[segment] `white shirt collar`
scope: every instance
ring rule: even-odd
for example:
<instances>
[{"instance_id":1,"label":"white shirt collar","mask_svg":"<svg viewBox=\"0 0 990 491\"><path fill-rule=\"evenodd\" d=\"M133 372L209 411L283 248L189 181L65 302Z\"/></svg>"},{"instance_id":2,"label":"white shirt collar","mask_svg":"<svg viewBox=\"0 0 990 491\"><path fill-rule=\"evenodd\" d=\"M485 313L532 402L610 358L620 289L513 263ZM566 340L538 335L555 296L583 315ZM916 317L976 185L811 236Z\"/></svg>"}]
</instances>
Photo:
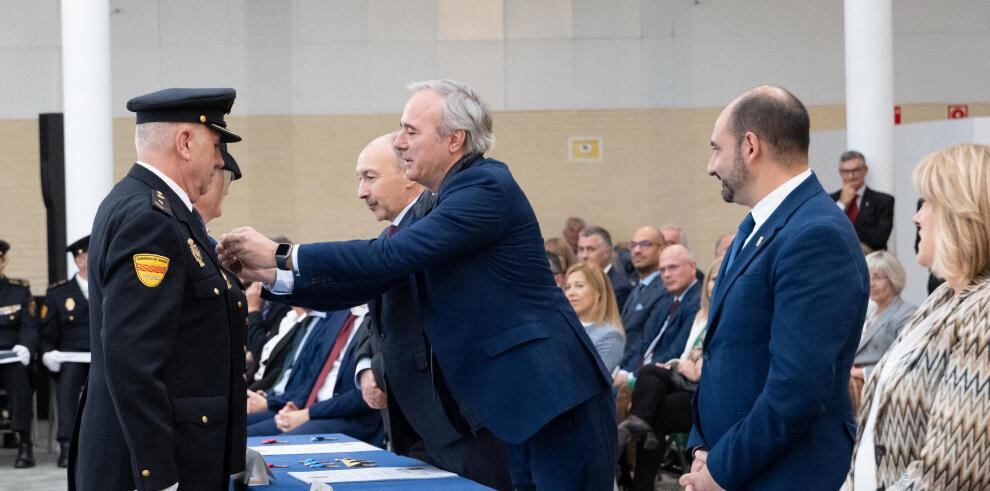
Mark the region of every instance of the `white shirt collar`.
<instances>
[{"instance_id":1,"label":"white shirt collar","mask_svg":"<svg viewBox=\"0 0 990 491\"><path fill-rule=\"evenodd\" d=\"M149 164L138 160L136 163L142 166L150 171L165 182L180 198L190 212L193 210L193 206L187 193L174 181L158 169Z\"/></svg>"},{"instance_id":2,"label":"white shirt collar","mask_svg":"<svg viewBox=\"0 0 990 491\"><path fill-rule=\"evenodd\" d=\"M77 273L75 276L75 279L78 285L84 296L84 297L88 299L88 281L81 275Z\"/></svg>"},{"instance_id":3,"label":"white shirt collar","mask_svg":"<svg viewBox=\"0 0 990 491\"><path fill-rule=\"evenodd\" d=\"M607 274L611 271L612 267L612 265L611 263L607 265L605 266L607 267L603 268L603 272Z\"/></svg>"},{"instance_id":4,"label":"white shirt collar","mask_svg":"<svg viewBox=\"0 0 990 491\"><path fill-rule=\"evenodd\" d=\"M409 202L396 216L392 221L391 224L397 226L400 224L404 217L415 204L418 200L418 196Z\"/></svg>"},{"instance_id":5,"label":"white shirt collar","mask_svg":"<svg viewBox=\"0 0 990 491\"><path fill-rule=\"evenodd\" d=\"M652 283L659 275L659 271L655 271L640 280L640 284L648 285Z\"/></svg>"},{"instance_id":6,"label":"white shirt collar","mask_svg":"<svg viewBox=\"0 0 990 491\"><path fill-rule=\"evenodd\" d=\"M755 225L746 242L752 237L769 218L788 196L792 192L811 175L811 170L809 169L793 177L779 186L761 200L752 208L751 212Z\"/></svg>"}]
</instances>

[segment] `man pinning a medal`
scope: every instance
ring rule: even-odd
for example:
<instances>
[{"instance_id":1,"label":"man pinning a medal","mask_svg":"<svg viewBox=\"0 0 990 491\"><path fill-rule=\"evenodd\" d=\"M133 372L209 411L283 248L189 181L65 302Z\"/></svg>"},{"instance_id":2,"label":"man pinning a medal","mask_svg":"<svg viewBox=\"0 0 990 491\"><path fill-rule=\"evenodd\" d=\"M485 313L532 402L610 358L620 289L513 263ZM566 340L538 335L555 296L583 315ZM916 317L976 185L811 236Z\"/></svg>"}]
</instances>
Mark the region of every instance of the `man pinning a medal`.
<instances>
[{"instance_id":1,"label":"man pinning a medal","mask_svg":"<svg viewBox=\"0 0 990 491\"><path fill-rule=\"evenodd\" d=\"M243 470L245 451L244 411L244 321L232 308L247 309L239 293L215 257L203 221L193 207L223 173L221 145L242 139L227 129L224 116L230 112L236 95L234 89L166 89L129 100L126 107L137 114L135 138L138 161L102 202L95 218L88 255L92 361L80 419L73 435L69 466L70 489L99 490L227 489L230 475Z\"/></svg>"}]
</instances>

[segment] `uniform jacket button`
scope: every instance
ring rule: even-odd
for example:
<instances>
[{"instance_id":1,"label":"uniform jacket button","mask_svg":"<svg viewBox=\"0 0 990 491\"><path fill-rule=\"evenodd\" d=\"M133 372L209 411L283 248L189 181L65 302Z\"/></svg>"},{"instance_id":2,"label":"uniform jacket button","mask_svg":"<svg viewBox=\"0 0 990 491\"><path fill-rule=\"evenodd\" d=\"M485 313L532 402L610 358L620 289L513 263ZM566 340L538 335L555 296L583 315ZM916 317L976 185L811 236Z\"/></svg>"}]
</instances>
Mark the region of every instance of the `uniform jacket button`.
<instances>
[{"instance_id":1,"label":"uniform jacket button","mask_svg":"<svg viewBox=\"0 0 990 491\"><path fill-rule=\"evenodd\" d=\"M242 307L242 303L243 302L239 301L237 303L238 308L241 308Z\"/></svg>"},{"instance_id":2,"label":"uniform jacket button","mask_svg":"<svg viewBox=\"0 0 990 491\"><path fill-rule=\"evenodd\" d=\"M207 424L208 422L209 421L207 416L205 414L201 419L203 424Z\"/></svg>"},{"instance_id":3,"label":"uniform jacket button","mask_svg":"<svg viewBox=\"0 0 990 491\"><path fill-rule=\"evenodd\" d=\"M68 318L69 321L74 321L74 316L70 315Z\"/></svg>"},{"instance_id":4,"label":"uniform jacket button","mask_svg":"<svg viewBox=\"0 0 990 491\"><path fill-rule=\"evenodd\" d=\"M149 470L145 469L146 470L142 470L141 474L143 478L144 477L147 478L151 476L151 472Z\"/></svg>"},{"instance_id":5,"label":"uniform jacket button","mask_svg":"<svg viewBox=\"0 0 990 491\"><path fill-rule=\"evenodd\" d=\"M214 288L213 291L216 297L220 295L220 292L218 288Z\"/></svg>"}]
</instances>

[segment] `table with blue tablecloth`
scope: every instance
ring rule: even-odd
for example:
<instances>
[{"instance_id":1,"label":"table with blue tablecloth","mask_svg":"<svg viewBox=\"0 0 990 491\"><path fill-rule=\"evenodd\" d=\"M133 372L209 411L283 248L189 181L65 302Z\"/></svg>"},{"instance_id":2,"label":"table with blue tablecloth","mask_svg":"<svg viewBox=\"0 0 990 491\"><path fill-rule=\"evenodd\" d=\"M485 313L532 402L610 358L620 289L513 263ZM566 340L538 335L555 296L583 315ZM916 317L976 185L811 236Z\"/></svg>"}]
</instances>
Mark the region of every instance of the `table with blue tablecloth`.
<instances>
[{"instance_id":1,"label":"table with blue tablecloth","mask_svg":"<svg viewBox=\"0 0 990 491\"><path fill-rule=\"evenodd\" d=\"M330 470L340 471L336 474L346 476L347 472L364 469L360 467L349 468L340 464L329 468L316 468L308 467L300 461L314 459L321 462L333 462L337 459L347 458L373 461L376 465L367 469L388 468L412 468L429 467L423 462L374 447L366 446L354 438L341 434L325 434L323 435L281 435L273 437L248 437L248 446L265 451L278 447L278 451L287 453L278 455L264 455L265 462L278 466L289 466L270 468L275 477L269 485L251 486L251 490L308 490L311 486L289 475L289 472L306 472ZM486 490L490 489L460 476L428 479L392 480L382 480L359 482L331 482L334 491L402 489L415 490ZM322 453L292 453L292 447L298 447L300 451L305 451L307 445L340 444L352 443L364 447L361 451L353 451ZM279 443L264 444L261 442L273 440Z\"/></svg>"}]
</instances>

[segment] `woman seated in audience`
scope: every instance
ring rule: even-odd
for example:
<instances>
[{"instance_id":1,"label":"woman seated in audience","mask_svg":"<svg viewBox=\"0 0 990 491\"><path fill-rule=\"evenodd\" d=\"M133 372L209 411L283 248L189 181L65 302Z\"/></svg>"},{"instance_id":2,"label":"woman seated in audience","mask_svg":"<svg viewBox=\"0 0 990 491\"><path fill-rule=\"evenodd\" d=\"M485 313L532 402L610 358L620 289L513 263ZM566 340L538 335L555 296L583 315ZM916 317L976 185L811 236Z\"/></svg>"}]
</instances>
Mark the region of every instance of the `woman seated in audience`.
<instances>
[{"instance_id":1,"label":"woman seated in audience","mask_svg":"<svg viewBox=\"0 0 990 491\"><path fill-rule=\"evenodd\" d=\"M582 262L573 265L567 270L564 288L565 295L578 316L608 371L612 372L618 366L624 350L625 338L616 299L610 281L601 268Z\"/></svg>"},{"instance_id":2,"label":"woman seated in audience","mask_svg":"<svg viewBox=\"0 0 990 491\"><path fill-rule=\"evenodd\" d=\"M631 407L628 416L618 427L619 452L632 440L644 440L637 448L635 470L631 490L653 490L655 478L666 450L665 439L668 434L689 432L692 424L692 411L691 402L701 374L702 365L701 352L706 330L712 295L722 258L716 258L707 271L701 298L701 306L695 318L683 352L680 357L663 364L648 365L641 368L633 390Z\"/></svg>"},{"instance_id":3,"label":"woman seated in audience","mask_svg":"<svg viewBox=\"0 0 990 491\"><path fill-rule=\"evenodd\" d=\"M578 260L574 252L564 239L557 237L556 237L545 240L545 251L559 258L561 265L561 271L566 272L570 267L578 262Z\"/></svg>"},{"instance_id":4,"label":"woman seated in audience","mask_svg":"<svg viewBox=\"0 0 990 491\"><path fill-rule=\"evenodd\" d=\"M990 398L990 146L968 144L951 147L925 157L913 172L914 183L925 203L913 218L921 230L917 262L947 281L927 298L867 379L858 419L859 431L844 489L867 490L945 489L964 490L990 490Z\"/></svg>"},{"instance_id":5,"label":"woman seated in audience","mask_svg":"<svg viewBox=\"0 0 990 491\"><path fill-rule=\"evenodd\" d=\"M870 275L870 297L871 301L864 324L862 336L855 357L850 379L850 389L854 412L858 407L863 384L872 369L896 338L902 328L918 308L903 301L900 296L905 284L906 273L895 255L885 251L877 251L865 256Z\"/></svg>"}]
</instances>

